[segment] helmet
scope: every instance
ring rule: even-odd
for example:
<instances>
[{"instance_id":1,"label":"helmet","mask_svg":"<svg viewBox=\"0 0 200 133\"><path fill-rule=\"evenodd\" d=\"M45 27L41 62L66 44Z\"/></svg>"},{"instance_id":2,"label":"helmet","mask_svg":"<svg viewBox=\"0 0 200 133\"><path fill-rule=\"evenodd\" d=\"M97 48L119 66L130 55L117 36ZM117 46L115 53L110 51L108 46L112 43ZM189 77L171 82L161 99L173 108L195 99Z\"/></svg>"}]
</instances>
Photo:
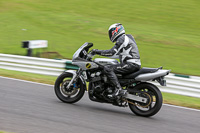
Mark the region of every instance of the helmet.
<instances>
[{"instance_id":1,"label":"helmet","mask_svg":"<svg viewBox=\"0 0 200 133\"><path fill-rule=\"evenodd\" d=\"M123 26L121 25L123 24L118 23L114 23L116 24L112 24L109 28L108 31L109 37L112 42L115 42L117 37L123 34L125 34L125 30Z\"/></svg>"}]
</instances>

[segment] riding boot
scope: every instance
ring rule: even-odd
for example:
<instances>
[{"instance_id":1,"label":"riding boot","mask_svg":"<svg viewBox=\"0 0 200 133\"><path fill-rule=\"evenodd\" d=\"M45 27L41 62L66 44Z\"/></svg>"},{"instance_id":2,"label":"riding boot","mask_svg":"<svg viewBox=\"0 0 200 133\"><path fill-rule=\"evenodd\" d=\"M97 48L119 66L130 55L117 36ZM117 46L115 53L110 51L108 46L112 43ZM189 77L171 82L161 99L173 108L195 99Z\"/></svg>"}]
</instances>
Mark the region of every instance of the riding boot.
<instances>
[{"instance_id":1,"label":"riding boot","mask_svg":"<svg viewBox=\"0 0 200 133\"><path fill-rule=\"evenodd\" d=\"M119 96L124 97L126 94L126 90L123 90L121 86L117 80L111 80L111 83L115 86L115 90L114 93L110 94L112 95L107 95L111 97L115 97Z\"/></svg>"}]
</instances>

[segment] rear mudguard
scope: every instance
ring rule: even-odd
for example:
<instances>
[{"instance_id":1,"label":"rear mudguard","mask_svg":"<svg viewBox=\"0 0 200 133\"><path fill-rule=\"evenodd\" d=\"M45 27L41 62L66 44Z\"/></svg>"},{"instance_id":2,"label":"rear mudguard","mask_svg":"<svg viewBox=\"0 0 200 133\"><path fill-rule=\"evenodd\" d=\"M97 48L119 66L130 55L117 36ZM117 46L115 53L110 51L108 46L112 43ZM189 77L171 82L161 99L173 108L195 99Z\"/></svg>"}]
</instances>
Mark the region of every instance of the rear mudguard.
<instances>
[{"instance_id":1,"label":"rear mudguard","mask_svg":"<svg viewBox=\"0 0 200 133\"><path fill-rule=\"evenodd\" d=\"M63 72L66 73L73 75L71 76L73 76L72 79L74 79L77 75L77 74L75 70L67 70ZM79 76L80 79L83 85L85 90L87 89L85 80L84 79L82 76L83 75Z\"/></svg>"}]
</instances>

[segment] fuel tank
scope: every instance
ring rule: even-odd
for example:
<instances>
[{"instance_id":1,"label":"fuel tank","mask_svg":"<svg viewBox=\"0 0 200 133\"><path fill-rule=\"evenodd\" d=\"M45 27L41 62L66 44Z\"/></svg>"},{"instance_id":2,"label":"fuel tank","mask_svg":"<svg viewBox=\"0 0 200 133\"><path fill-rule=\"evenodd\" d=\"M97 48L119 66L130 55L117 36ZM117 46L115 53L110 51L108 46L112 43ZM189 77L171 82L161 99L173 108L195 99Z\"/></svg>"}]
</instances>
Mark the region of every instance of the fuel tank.
<instances>
[{"instance_id":1,"label":"fuel tank","mask_svg":"<svg viewBox=\"0 0 200 133\"><path fill-rule=\"evenodd\" d=\"M114 59L101 58L97 58L93 60L95 61L94 62L98 63L102 65L116 64L120 64L119 63L118 61Z\"/></svg>"}]
</instances>

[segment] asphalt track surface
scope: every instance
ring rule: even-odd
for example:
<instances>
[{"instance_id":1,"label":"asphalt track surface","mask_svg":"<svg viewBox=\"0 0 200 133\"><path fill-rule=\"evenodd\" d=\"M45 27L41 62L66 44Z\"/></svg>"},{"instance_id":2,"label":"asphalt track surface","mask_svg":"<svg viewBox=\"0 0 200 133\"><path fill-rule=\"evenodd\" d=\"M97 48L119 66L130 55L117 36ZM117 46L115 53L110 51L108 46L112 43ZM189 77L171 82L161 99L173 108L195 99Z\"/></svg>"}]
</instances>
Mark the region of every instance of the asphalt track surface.
<instances>
[{"instance_id":1,"label":"asphalt track surface","mask_svg":"<svg viewBox=\"0 0 200 133\"><path fill-rule=\"evenodd\" d=\"M163 105L159 113L152 117L148 118L140 117L135 115L127 108L118 107L107 104L103 104L90 101L87 96L87 94L78 102L74 104L69 104L63 103L57 99L56 95L55 97L53 86L49 85L39 84L17 80L9 79L0 77L0 130L17 133L200 133L200 110L193 110Z\"/></svg>"}]
</instances>

